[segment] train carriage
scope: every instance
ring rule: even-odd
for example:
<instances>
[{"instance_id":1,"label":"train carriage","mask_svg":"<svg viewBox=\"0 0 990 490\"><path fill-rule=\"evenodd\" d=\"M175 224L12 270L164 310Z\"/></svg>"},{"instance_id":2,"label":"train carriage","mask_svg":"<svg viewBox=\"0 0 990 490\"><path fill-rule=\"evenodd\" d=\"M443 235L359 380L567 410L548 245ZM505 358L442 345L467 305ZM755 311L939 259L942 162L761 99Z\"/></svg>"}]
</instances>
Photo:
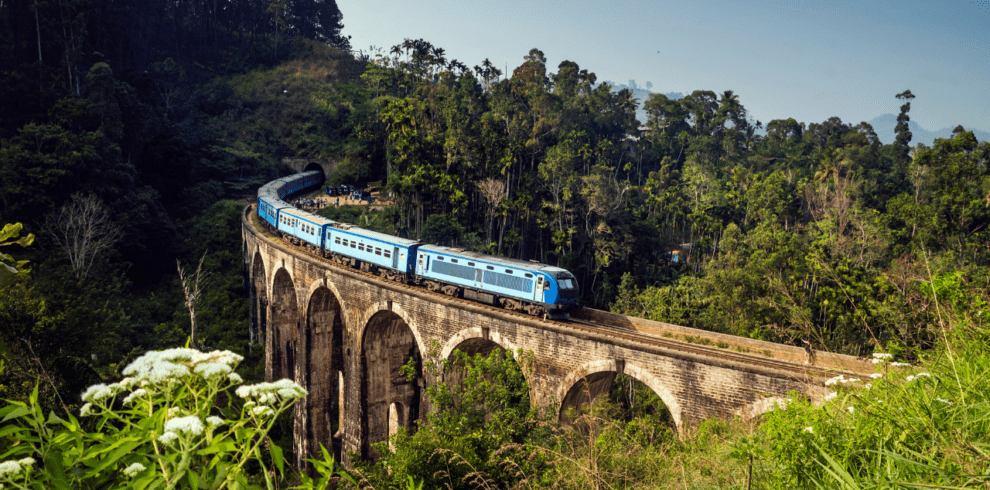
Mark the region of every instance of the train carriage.
<instances>
[{"instance_id":1,"label":"train carriage","mask_svg":"<svg viewBox=\"0 0 990 490\"><path fill-rule=\"evenodd\" d=\"M291 209L291 206L276 197L268 196L261 196L258 200L258 215L271 227L277 229L278 227L278 216L280 211L284 209Z\"/></svg>"},{"instance_id":2,"label":"train carriage","mask_svg":"<svg viewBox=\"0 0 990 490\"><path fill-rule=\"evenodd\" d=\"M413 271L413 263L417 247L421 245L419 241L401 238L341 223L326 228L324 236L326 248L337 261L370 272L376 270L383 276L395 280L406 280Z\"/></svg>"},{"instance_id":3,"label":"train carriage","mask_svg":"<svg viewBox=\"0 0 990 490\"><path fill-rule=\"evenodd\" d=\"M415 270L417 279L432 290L437 290L453 296L462 295L466 298L534 314L547 313L554 315L567 311L576 304L577 292L576 283L567 271L543 264L496 257L460 249L429 245L421 245L418 250Z\"/></svg>"},{"instance_id":4,"label":"train carriage","mask_svg":"<svg viewBox=\"0 0 990 490\"><path fill-rule=\"evenodd\" d=\"M291 207L280 210L278 230L291 237L290 241L299 242L295 244L304 244L314 252L318 252L324 248L324 229L334 224L334 221Z\"/></svg>"}]
</instances>

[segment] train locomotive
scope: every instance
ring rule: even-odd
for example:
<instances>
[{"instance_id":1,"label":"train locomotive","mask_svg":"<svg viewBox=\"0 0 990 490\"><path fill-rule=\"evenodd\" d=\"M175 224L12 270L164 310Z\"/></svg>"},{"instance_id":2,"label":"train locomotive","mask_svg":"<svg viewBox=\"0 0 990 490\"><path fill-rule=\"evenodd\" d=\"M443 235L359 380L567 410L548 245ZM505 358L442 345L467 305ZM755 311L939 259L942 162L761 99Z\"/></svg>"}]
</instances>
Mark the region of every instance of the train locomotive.
<instances>
[{"instance_id":1,"label":"train locomotive","mask_svg":"<svg viewBox=\"0 0 990 490\"><path fill-rule=\"evenodd\" d=\"M426 244L419 241L401 238L330 220L296 208L284 201L289 195L310 189L323 183L320 171L309 171L274 180L261 187L258 192L257 212L262 223L287 241L338 264L376 274L385 279L424 287L430 290L533 315L554 318L567 318L567 313L578 305L579 290L576 278L567 270L533 261L515 260L448 247Z\"/></svg>"}]
</instances>

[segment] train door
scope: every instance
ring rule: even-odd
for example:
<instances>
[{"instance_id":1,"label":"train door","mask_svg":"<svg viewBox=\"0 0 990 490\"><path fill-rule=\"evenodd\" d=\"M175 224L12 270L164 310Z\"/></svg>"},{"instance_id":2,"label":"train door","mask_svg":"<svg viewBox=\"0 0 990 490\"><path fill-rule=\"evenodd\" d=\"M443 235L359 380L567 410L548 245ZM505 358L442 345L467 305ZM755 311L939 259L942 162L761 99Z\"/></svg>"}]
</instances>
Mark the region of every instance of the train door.
<instances>
[{"instance_id":1,"label":"train door","mask_svg":"<svg viewBox=\"0 0 990 490\"><path fill-rule=\"evenodd\" d=\"M542 275L538 275L535 289L534 300L540 302L544 302L544 278Z\"/></svg>"},{"instance_id":2,"label":"train door","mask_svg":"<svg viewBox=\"0 0 990 490\"><path fill-rule=\"evenodd\" d=\"M392 258L392 268L394 269L398 269L399 252L399 248L395 246L393 251Z\"/></svg>"},{"instance_id":3,"label":"train door","mask_svg":"<svg viewBox=\"0 0 990 490\"><path fill-rule=\"evenodd\" d=\"M483 271L479 268L480 269L475 269L474 287L478 288L482 288L483 286L482 280L483 276Z\"/></svg>"}]
</instances>

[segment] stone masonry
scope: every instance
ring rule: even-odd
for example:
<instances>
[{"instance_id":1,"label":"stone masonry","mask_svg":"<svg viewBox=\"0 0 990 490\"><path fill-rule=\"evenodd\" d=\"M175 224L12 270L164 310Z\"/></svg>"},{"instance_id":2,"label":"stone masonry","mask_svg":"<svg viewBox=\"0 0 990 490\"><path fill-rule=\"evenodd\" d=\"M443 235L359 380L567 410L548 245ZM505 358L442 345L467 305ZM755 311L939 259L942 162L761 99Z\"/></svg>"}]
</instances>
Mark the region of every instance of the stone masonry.
<instances>
[{"instance_id":1,"label":"stone masonry","mask_svg":"<svg viewBox=\"0 0 990 490\"><path fill-rule=\"evenodd\" d=\"M347 464L349 451L373 457L372 444L388 440L390 415L396 425L412 428L428 409L423 388L434 381L423 373L424 361L447 358L454 349L485 353L496 348L532 353L533 363L526 371L533 403L560 416L569 408L588 402L609 387L616 374L624 373L648 385L666 404L679 431L707 418L751 417L764 412L796 391L817 401L825 392L822 381L840 372L871 372L872 366L864 360L819 352L810 365L804 349L708 332L586 309L573 315L578 322L549 321L449 297L335 265L286 244L261 231L254 225L252 205L245 210L242 229L244 262L251 303L252 334L265 341L267 379L293 378L310 392L304 403L297 403L294 424L296 454L301 458L319 454L320 443ZM411 380L407 375L406 365L416 370Z\"/></svg>"}]
</instances>

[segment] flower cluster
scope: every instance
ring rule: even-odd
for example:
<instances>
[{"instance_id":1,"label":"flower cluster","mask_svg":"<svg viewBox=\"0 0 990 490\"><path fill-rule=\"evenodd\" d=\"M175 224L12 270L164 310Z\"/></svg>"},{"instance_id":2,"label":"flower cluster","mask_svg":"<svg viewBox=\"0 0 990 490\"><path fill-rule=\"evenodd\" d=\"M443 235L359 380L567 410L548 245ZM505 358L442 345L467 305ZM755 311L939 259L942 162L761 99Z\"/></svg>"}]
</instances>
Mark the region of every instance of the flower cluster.
<instances>
[{"instance_id":1,"label":"flower cluster","mask_svg":"<svg viewBox=\"0 0 990 490\"><path fill-rule=\"evenodd\" d=\"M846 378L841 373L840 375L829 379L824 382L825 386L830 386L838 384L844 384L855 383L861 380L858 378Z\"/></svg>"},{"instance_id":2,"label":"flower cluster","mask_svg":"<svg viewBox=\"0 0 990 490\"><path fill-rule=\"evenodd\" d=\"M925 372L921 372L914 375L910 375L906 377L906 381L909 381L907 382L913 381L922 377L929 377L933 376L929 373Z\"/></svg>"},{"instance_id":3,"label":"flower cluster","mask_svg":"<svg viewBox=\"0 0 990 490\"><path fill-rule=\"evenodd\" d=\"M16 461L6 461L0 464L0 478L9 478L17 475L26 470L30 470L35 463L34 459L29 457Z\"/></svg>"},{"instance_id":4,"label":"flower cluster","mask_svg":"<svg viewBox=\"0 0 990 490\"><path fill-rule=\"evenodd\" d=\"M143 471L147 468L140 463L134 462L122 471L127 476L132 478L142 471Z\"/></svg>"},{"instance_id":5,"label":"flower cluster","mask_svg":"<svg viewBox=\"0 0 990 490\"><path fill-rule=\"evenodd\" d=\"M242 398L247 400L243 408L256 416L262 417L274 414L274 410L269 406L281 400L285 402L291 402L307 395L307 391L296 383L288 379L283 379L272 383L262 383L238 387L235 393Z\"/></svg>"},{"instance_id":6,"label":"flower cluster","mask_svg":"<svg viewBox=\"0 0 990 490\"><path fill-rule=\"evenodd\" d=\"M875 353L871 356L874 358L870 361L874 364L881 364L887 362L891 360L893 356L887 353Z\"/></svg>"},{"instance_id":7,"label":"flower cluster","mask_svg":"<svg viewBox=\"0 0 990 490\"><path fill-rule=\"evenodd\" d=\"M168 385L185 379L194 373L206 379L213 379L227 376L232 382L236 382L232 377L232 370L244 359L240 355L227 351L215 351L204 353L194 349L182 348L175 348L162 351L155 351L149 352L135 360L123 370L123 374L134 377L131 382L141 387Z\"/></svg>"}]
</instances>

